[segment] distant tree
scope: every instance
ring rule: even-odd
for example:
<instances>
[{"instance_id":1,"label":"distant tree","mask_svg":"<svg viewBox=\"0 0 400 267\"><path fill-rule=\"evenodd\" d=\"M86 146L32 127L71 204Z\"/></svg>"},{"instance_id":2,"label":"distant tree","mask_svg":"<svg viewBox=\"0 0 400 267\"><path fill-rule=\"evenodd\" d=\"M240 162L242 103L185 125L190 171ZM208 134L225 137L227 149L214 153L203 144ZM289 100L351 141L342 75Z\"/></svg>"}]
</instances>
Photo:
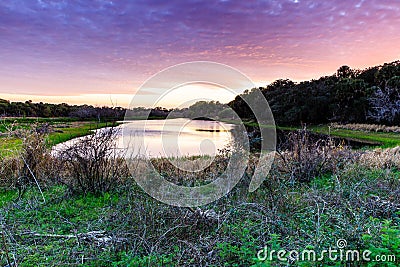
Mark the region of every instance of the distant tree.
<instances>
[{"instance_id":1,"label":"distant tree","mask_svg":"<svg viewBox=\"0 0 400 267\"><path fill-rule=\"evenodd\" d=\"M357 79L363 80L370 86L378 85L375 82L376 76L379 70L379 68L377 67L370 67L372 68L368 68L362 71L359 71L356 76L356 80Z\"/></svg>"},{"instance_id":2,"label":"distant tree","mask_svg":"<svg viewBox=\"0 0 400 267\"><path fill-rule=\"evenodd\" d=\"M337 77L342 78L349 78L354 77L354 72L349 66L345 65L341 66L337 71Z\"/></svg>"}]
</instances>

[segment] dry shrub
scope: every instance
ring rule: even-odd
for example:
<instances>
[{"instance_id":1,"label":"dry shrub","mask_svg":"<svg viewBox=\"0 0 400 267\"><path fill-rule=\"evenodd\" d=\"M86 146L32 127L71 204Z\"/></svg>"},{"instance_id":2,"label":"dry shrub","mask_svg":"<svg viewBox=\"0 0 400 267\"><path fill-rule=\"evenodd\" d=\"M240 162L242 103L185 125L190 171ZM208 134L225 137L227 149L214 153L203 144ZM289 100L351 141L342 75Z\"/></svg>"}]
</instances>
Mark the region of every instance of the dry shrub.
<instances>
[{"instance_id":1,"label":"dry shrub","mask_svg":"<svg viewBox=\"0 0 400 267\"><path fill-rule=\"evenodd\" d=\"M19 177L18 172L21 168L21 160L15 157L2 157L4 156L0 157L1 164L0 165L0 187L3 187L8 188L14 186L17 179Z\"/></svg>"},{"instance_id":2,"label":"dry shrub","mask_svg":"<svg viewBox=\"0 0 400 267\"><path fill-rule=\"evenodd\" d=\"M388 169L397 168L395 169L400 169L400 147L393 148L383 149L379 148L375 149L366 151L360 156L359 161L360 164L371 168Z\"/></svg>"},{"instance_id":3,"label":"dry shrub","mask_svg":"<svg viewBox=\"0 0 400 267\"><path fill-rule=\"evenodd\" d=\"M287 136L285 144L281 145L281 151L277 151L279 156L275 162L277 165L280 172L287 173L291 181L304 182L308 182L317 176L321 176L325 173L331 172L335 172L345 163L354 161L357 156L357 154L353 152L347 147L342 144L337 144L330 137L324 138L319 137L315 138L311 138L311 134L305 128L301 130L290 132Z\"/></svg>"},{"instance_id":4,"label":"dry shrub","mask_svg":"<svg viewBox=\"0 0 400 267\"><path fill-rule=\"evenodd\" d=\"M194 156L175 158L154 158L150 160L155 169L167 180L178 185L193 186L207 183L212 181L219 177L225 170L228 164L229 160L225 155L219 154L214 157L208 156Z\"/></svg>"},{"instance_id":5,"label":"dry shrub","mask_svg":"<svg viewBox=\"0 0 400 267\"><path fill-rule=\"evenodd\" d=\"M57 171L57 167L51 155L50 150L47 144L45 134L40 133L36 132L31 132L22 136L22 145L21 150L19 156L23 162L23 166L21 172L21 176L31 177L33 176L40 181L46 183L51 181L53 176Z\"/></svg>"},{"instance_id":6,"label":"dry shrub","mask_svg":"<svg viewBox=\"0 0 400 267\"><path fill-rule=\"evenodd\" d=\"M124 160L124 156L116 146L116 137L119 133L118 128L110 127L112 128L102 129L95 134L83 137L78 140L60 152L59 157L63 163L64 169L64 180L73 192L76 192L100 194L111 190L120 182L125 178L129 176L129 171Z\"/></svg>"},{"instance_id":7,"label":"dry shrub","mask_svg":"<svg viewBox=\"0 0 400 267\"><path fill-rule=\"evenodd\" d=\"M0 166L0 185L4 187L15 187L19 192L18 198L22 197L30 185L42 187L52 184L54 180L55 175L58 171L58 167L55 161L52 157L46 141L46 135L33 130L19 130L19 138L21 138L22 142L21 146L17 147L10 153L1 159L2 163ZM31 128L35 129L35 125Z\"/></svg>"}]
</instances>

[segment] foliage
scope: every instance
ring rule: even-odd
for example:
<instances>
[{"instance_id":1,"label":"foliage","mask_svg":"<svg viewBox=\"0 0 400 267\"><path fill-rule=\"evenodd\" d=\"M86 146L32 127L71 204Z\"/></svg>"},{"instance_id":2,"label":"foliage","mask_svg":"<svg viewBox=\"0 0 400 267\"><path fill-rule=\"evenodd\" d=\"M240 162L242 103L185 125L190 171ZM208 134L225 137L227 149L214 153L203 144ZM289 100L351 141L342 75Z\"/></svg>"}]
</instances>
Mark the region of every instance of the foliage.
<instances>
[{"instance_id":1,"label":"foliage","mask_svg":"<svg viewBox=\"0 0 400 267\"><path fill-rule=\"evenodd\" d=\"M0 116L31 117L40 117L44 118L57 117L70 117L84 119L96 119L100 120L111 119L122 119L125 113L125 109L118 107L94 107L90 105L70 105L65 103L59 104L52 104L40 102L41 103L34 103L30 100L25 102L13 102L1 99L0 100Z\"/></svg>"},{"instance_id":2,"label":"foliage","mask_svg":"<svg viewBox=\"0 0 400 267\"><path fill-rule=\"evenodd\" d=\"M315 124L331 122L350 123L387 123L391 125L400 124L400 115L398 115L398 101L397 90L398 78L400 74L400 60L380 66L373 67L363 70L354 70L345 65L338 69L337 73L314 80L295 83L289 80L278 80L267 86L259 88L268 101L276 122L280 125L299 125L303 123L311 123ZM253 93L254 89L245 91L228 104L234 109L241 118L254 119L252 112L244 100Z\"/></svg>"},{"instance_id":3,"label":"foliage","mask_svg":"<svg viewBox=\"0 0 400 267\"><path fill-rule=\"evenodd\" d=\"M382 88L376 87L373 94L369 99L369 103L371 106L370 110L368 113L368 117L380 123L387 123L392 124L396 122L400 121L400 76L395 76L388 80L386 85Z\"/></svg>"},{"instance_id":4,"label":"foliage","mask_svg":"<svg viewBox=\"0 0 400 267\"><path fill-rule=\"evenodd\" d=\"M102 129L91 135L83 137L72 144L65 147L59 152L59 156L63 163L65 170L65 180L73 191L79 191L85 193L89 193L100 194L109 191L122 179L128 176L128 171L123 158L124 155L120 153L115 144L115 139L118 134L118 129L111 126L110 128Z\"/></svg>"},{"instance_id":5,"label":"foliage","mask_svg":"<svg viewBox=\"0 0 400 267\"><path fill-rule=\"evenodd\" d=\"M371 222L382 225L381 229L375 237L370 234L363 234L362 238L367 246L367 249L372 252L370 257L375 260L377 255L379 257L385 256L385 259L392 257L393 261L395 258L398 262L400 258L400 226L397 221L397 223L393 223L392 220L382 220L375 218L371 217ZM381 265L390 266L397 266L397 263L392 261L390 262L382 262L376 261L374 262L370 262L367 266L383 266Z\"/></svg>"},{"instance_id":6,"label":"foliage","mask_svg":"<svg viewBox=\"0 0 400 267\"><path fill-rule=\"evenodd\" d=\"M265 246L271 249L292 249L313 248L317 251L335 246L336 240L340 238L347 239L349 247L369 249L375 253L393 254L398 255L399 213L399 173L393 170L370 169L351 164L340 168L336 174L317 177L306 184L292 184L275 167L260 189L250 194L246 188L236 188L228 196L200 209L214 209L220 218L214 222L193 218L194 213L188 209L164 205L151 198L132 182L117 186L114 191L100 195L70 195L66 186L52 186L43 191L46 203L37 200L37 188L31 186L22 198L14 203L16 191L0 192L0 226L4 233L10 259L15 259L19 266L55 265L98 266L275 266L286 264L276 260L259 262L256 253ZM105 231L104 237L88 239L86 234L95 231ZM333 263L326 260L320 264L343 266L344 262ZM6 254L0 253L1 265L7 265ZM294 262L298 266L311 266L312 262ZM2 249L5 245L0 241Z\"/></svg>"}]
</instances>

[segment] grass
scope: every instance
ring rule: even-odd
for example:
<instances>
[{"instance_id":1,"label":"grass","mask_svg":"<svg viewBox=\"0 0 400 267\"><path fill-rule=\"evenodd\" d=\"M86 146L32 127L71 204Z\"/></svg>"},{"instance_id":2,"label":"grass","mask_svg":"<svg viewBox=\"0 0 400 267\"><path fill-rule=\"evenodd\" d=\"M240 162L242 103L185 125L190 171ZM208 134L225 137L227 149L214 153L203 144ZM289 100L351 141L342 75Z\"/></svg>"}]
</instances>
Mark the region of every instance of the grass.
<instances>
[{"instance_id":1,"label":"grass","mask_svg":"<svg viewBox=\"0 0 400 267\"><path fill-rule=\"evenodd\" d=\"M99 122L74 122L72 125L66 128L59 128L55 127L55 130L59 130L62 131L61 133L57 132L50 133L48 137L48 141L50 145L56 145L56 144L64 142L74 138L84 136L92 133L93 130L114 125L118 125L118 123L103 122L97 123Z\"/></svg>"},{"instance_id":2,"label":"grass","mask_svg":"<svg viewBox=\"0 0 400 267\"><path fill-rule=\"evenodd\" d=\"M0 137L0 156L8 156L13 155L14 152L12 151L18 150L22 143L21 139L15 138L10 138Z\"/></svg>"},{"instance_id":3,"label":"grass","mask_svg":"<svg viewBox=\"0 0 400 267\"><path fill-rule=\"evenodd\" d=\"M5 118L0 118L0 133L2 133L7 132L11 127L11 130L20 129L26 129L30 128L31 125L37 123L48 123L52 124L61 123L68 123L78 121L77 119L65 117L46 118L36 117L7 117Z\"/></svg>"},{"instance_id":4,"label":"grass","mask_svg":"<svg viewBox=\"0 0 400 267\"><path fill-rule=\"evenodd\" d=\"M200 209L212 209L221 216L217 223L194 217L189 210L165 205L154 200L133 183L122 185L115 191L101 195L69 195L65 186L52 186L44 190L46 203L42 203L36 188L32 187L21 201L14 203L16 191L0 192L0 222L5 232L10 258L16 257L20 266L160 266L279 266L280 262L276 258L272 261L258 261L257 252L265 246L275 250L310 248L320 251L325 248L334 247L337 239L346 239L350 248L370 249L376 254L395 255L400 258L400 218L395 208L382 208L380 203L370 202L378 196L382 203L391 202L398 204L398 198L389 196L399 185L400 173L365 168L353 165L335 175L328 174L314 179L310 184L291 185L281 177L276 180L276 173L272 173L268 181L258 190L249 194L244 184L240 184L227 196ZM85 238L85 232L104 231L114 242L102 243L100 239ZM295 262L292 266L315 266L308 262ZM4 251L0 256L0 265L6 265ZM329 265L335 264L326 259L320 264ZM378 266L397 266L397 262L384 264ZM346 264L339 261L336 266ZM359 266L368 266L365 262Z\"/></svg>"},{"instance_id":5,"label":"grass","mask_svg":"<svg viewBox=\"0 0 400 267\"><path fill-rule=\"evenodd\" d=\"M45 123L50 122L51 124L57 132L50 133L47 140L49 145L52 146L69 140L78 137L84 136L92 133L93 130L113 125L117 125L120 123L110 122L80 121L67 118L20 118L16 119L5 119L0 126L0 132L5 132L7 129L12 128L12 130L23 129L27 129L31 128L33 123ZM0 154L3 156L11 155L17 151L22 143L20 139L15 137L9 138L5 136L0 136Z\"/></svg>"},{"instance_id":6,"label":"grass","mask_svg":"<svg viewBox=\"0 0 400 267\"><path fill-rule=\"evenodd\" d=\"M393 132L384 132L366 131L347 129L336 129L327 125L312 125L307 127L307 129L316 133L319 133L352 140L374 144L378 143L381 148L388 148L393 147L400 146L400 134ZM293 131L301 129L301 127L289 126L276 126L276 129L287 131ZM247 126L253 126L251 127L260 126L255 122L243 122ZM272 127L269 125L261 125L261 127L268 128Z\"/></svg>"},{"instance_id":7,"label":"grass","mask_svg":"<svg viewBox=\"0 0 400 267\"><path fill-rule=\"evenodd\" d=\"M398 146L400 145L400 134L396 133L371 132L353 130L345 129L329 129L329 127L325 125L321 126L311 126L307 128L314 132L325 134L329 134L333 136L341 137L346 138L363 141L376 142L380 143L382 148L386 148Z\"/></svg>"}]
</instances>

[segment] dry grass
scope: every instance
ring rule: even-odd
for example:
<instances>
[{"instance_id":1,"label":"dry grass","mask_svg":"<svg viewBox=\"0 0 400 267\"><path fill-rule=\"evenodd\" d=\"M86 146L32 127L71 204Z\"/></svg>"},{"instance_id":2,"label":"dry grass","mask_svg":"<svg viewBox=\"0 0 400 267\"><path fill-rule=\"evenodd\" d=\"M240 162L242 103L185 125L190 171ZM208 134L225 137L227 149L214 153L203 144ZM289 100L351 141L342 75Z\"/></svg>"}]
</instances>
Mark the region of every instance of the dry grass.
<instances>
[{"instance_id":1,"label":"dry grass","mask_svg":"<svg viewBox=\"0 0 400 267\"><path fill-rule=\"evenodd\" d=\"M308 182L318 176L320 176L326 173L334 173L345 164L348 163L354 162L358 155L347 147L336 143L331 139L329 138L325 140L324 139L314 140L306 129L291 132L287 135L285 144L281 144L281 148L278 152L279 157L275 161L275 165L282 173L286 173L291 181L304 182Z\"/></svg>"},{"instance_id":2,"label":"dry grass","mask_svg":"<svg viewBox=\"0 0 400 267\"><path fill-rule=\"evenodd\" d=\"M331 127L335 129L343 129L359 131L374 132L385 132L390 133L388 132L400 133L400 127L398 126L390 126L374 124L343 124L333 123L332 122Z\"/></svg>"},{"instance_id":3,"label":"dry grass","mask_svg":"<svg viewBox=\"0 0 400 267\"><path fill-rule=\"evenodd\" d=\"M0 187L11 188L17 188L19 192L19 198L22 197L28 186L33 185L43 187L54 184L54 178L57 177L58 169L58 165L57 160L52 157L46 142L45 135L29 130L19 130L19 138L21 138L22 142L21 146L17 148L1 158L2 163L0 166Z\"/></svg>"},{"instance_id":4,"label":"dry grass","mask_svg":"<svg viewBox=\"0 0 400 267\"><path fill-rule=\"evenodd\" d=\"M385 149L379 148L372 150L368 150L363 152L358 161L360 165L370 167L368 168L389 169L395 168L400 170L400 147L391 148Z\"/></svg>"},{"instance_id":5,"label":"dry grass","mask_svg":"<svg viewBox=\"0 0 400 267\"><path fill-rule=\"evenodd\" d=\"M155 169L167 180L178 185L193 186L204 184L215 180L220 174L224 172L230 159L221 155L218 155L214 158L206 156L192 157L186 157L170 159L166 158L155 158L150 160Z\"/></svg>"}]
</instances>

